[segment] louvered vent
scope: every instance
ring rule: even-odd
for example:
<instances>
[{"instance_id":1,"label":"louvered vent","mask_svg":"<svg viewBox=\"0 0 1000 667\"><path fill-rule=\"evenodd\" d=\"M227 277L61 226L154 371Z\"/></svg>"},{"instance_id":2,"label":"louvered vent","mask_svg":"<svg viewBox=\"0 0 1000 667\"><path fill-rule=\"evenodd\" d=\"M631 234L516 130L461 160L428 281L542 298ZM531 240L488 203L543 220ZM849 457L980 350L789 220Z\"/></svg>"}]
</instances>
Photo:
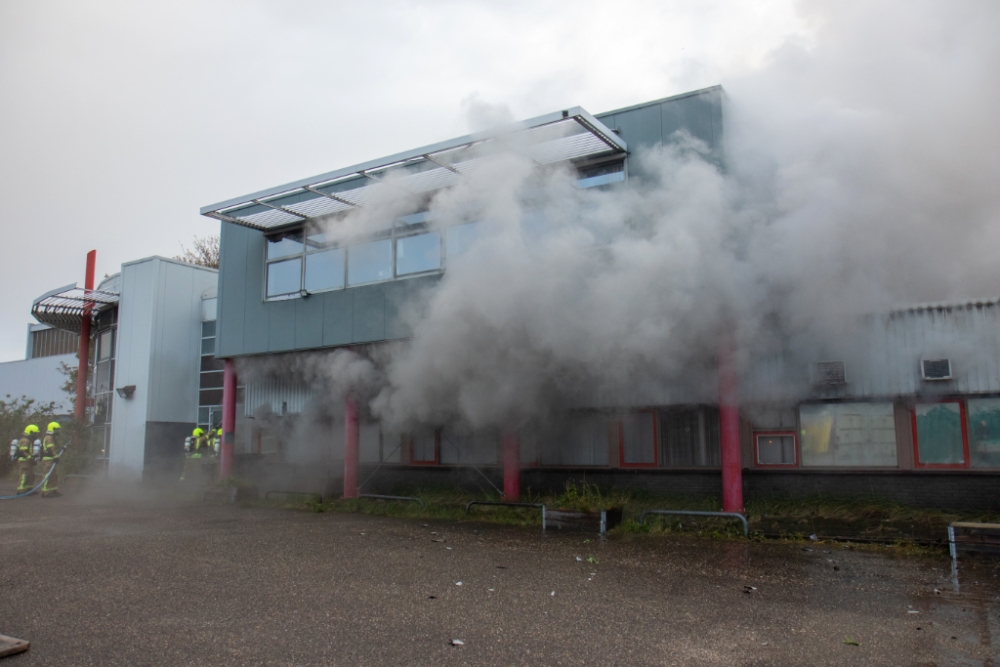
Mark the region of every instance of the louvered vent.
<instances>
[{"instance_id":1,"label":"louvered vent","mask_svg":"<svg viewBox=\"0 0 1000 667\"><path fill-rule=\"evenodd\" d=\"M922 378L927 381L933 381L948 380L952 379L951 364L949 359L939 359L935 360L922 360L921 364Z\"/></svg>"},{"instance_id":2,"label":"louvered vent","mask_svg":"<svg viewBox=\"0 0 1000 667\"><path fill-rule=\"evenodd\" d=\"M838 361L830 361L826 362L819 362L812 364L810 368L811 382L813 385L824 386L833 386L846 384L846 375L844 362Z\"/></svg>"}]
</instances>

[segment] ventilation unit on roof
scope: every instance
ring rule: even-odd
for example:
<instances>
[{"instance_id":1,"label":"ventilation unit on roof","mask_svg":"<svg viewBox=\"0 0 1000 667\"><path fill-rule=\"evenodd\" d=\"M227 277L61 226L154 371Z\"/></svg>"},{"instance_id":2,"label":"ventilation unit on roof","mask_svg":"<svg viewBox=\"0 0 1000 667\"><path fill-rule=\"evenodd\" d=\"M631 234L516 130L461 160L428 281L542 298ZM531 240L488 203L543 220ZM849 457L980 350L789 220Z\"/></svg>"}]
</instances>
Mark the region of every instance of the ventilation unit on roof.
<instances>
[{"instance_id":1,"label":"ventilation unit on roof","mask_svg":"<svg viewBox=\"0 0 1000 667\"><path fill-rule=\"evenodd\" d=\"M926 381L939 381L952 379L952 375L950 359L939 359L935 360L921 360L921 369L922 379Z\"/></svg>"},{"instance_id":2,"label":"ventilation unit on roof","mask_svg":"<svg viewBox=\"0 0 1000 667\"><path fill-rule=\"evenodd\" d=\"M844 362L840 361L814 362L810 367L810 383L817 386L833 386L846 384L846 375Z\"/></svg>"}]
</instances>

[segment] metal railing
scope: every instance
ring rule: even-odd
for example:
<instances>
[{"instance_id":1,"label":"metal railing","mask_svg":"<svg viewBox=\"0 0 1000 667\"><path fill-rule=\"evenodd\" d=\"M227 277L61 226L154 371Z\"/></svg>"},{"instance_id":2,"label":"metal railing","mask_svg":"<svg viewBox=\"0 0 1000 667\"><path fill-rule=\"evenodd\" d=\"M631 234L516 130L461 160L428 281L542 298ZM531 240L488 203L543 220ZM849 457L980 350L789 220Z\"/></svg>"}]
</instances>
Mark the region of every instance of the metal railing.
<instances>
[{"instance_id":1,"label":"metal railing","mask_svg":"<svg viewBox=\"0 0 1000 667\"><path fill-rule=\"evenodd\" d=\"M417 497L407 496L381 495L382 494L359 494L358 498L405 501L410 502L415 502L420 504L421 508L426 508L425 504L423 500Z\"/></svg>"},{"instance_id":2,"label":"metal railing","mask_svg":"<svg viewBox=\"0 0 1000 667\"><path fill-rule=\"evenodd\" d=\"M639 523L645 523L646 516L650 514L665 515L699 516L738 519L742 522L745 536L748 536L749 530L748 521L744 515L739 513L730 512L697 511L681 510L646 510L641 513Z\"/></svg>"},{"instance_id":3,"label":"metal railing","mask_svg":"<svg viewBox=\"0 0 1000 667\"><path fill-rule=\"evenodd\" d=\"M472 506L477 505L496 506L523 507L540 508L542 511L542 530L545 531L546 517L546 508L545 504L535 503L507 502L499 501L491 501L473 500L466 504L465 511L468 516Z\"/></svg>"}]
</instances>

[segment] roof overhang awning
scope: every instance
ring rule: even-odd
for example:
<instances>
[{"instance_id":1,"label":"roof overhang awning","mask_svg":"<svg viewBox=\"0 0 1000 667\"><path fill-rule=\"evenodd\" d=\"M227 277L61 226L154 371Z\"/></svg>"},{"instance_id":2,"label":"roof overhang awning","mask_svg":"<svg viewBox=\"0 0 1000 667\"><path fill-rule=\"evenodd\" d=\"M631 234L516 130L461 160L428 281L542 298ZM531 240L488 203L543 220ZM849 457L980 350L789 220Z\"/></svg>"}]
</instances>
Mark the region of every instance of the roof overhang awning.
<instances>
[{"instance_id":1,"label":"roof overhang awning","mask_svg":"<svg viewBox=\"0 0 1000 667\"><path fill-rule=\"evenodd\" d=\"M455 185L462 176L476 170L492 152L513 151L524 155L539 165L584 160L627 152L627 145L618 135L582 108L574 107L501 128L462 137L316 176L204 207L200 211L202 215L264 231L268 231L359 208L380 197L385 188L393 188L406 193L418 195Z\"/></svg>"},{"instance_id":2,"label":"roof overhang awning","mask_svg":"<svg viewBox=\"0 0 1000 667\"><path fill-rule=\"evenodd\" d=\"M54 328L79 334L81 330L81 324L84 317L93 318L102 311L117 304L120 297L115 293L79 288L73 284L45 294L34 301L31 311L37 321Z\"/></svg>"}]
</instances>

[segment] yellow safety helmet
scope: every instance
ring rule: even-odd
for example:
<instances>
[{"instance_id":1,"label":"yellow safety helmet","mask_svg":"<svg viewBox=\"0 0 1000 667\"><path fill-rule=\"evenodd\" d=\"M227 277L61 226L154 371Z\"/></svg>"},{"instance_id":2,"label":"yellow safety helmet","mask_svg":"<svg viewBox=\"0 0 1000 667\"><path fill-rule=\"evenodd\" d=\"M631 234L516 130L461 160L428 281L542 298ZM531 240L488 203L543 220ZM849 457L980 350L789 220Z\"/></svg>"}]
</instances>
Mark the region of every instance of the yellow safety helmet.
<instances>
[{"instance_id":1,"label":"yellow safety helmet","mask_svg":"<svg viewBox=\"0 0 1000 667\"><path fill-rule=\"evenodd\" d=\"M48 424L47 429L50 433L61 428L60 424L57 422L53 421Z\"/></svg>"},{"instance_id":2,"label":"yellow safety helmet","mask_svg":"<svg viewBox=\"0 0 1000 667\"><path fill-rule=\"evenodd\" d=\"M39 433L39 426L31 424L25 427L24 434L34 434Z\"/></svg>"},{"instance_id":3,"label":"yellow safety helmet","mask_svg":"<svg viewBox=\"0 0 1000 667\"><path fill-rule=\"evenodd\" d=\"M204 435L204 433L203 429L199 428L195 428L192 432L192 436L197 437Z\"/></svg>"},{"instance_id":4,"label":"yellow safety helmet","mask_svg":"<svg viewBox=\"0 0 1000 667\"><path fill-rule=\"evenodd\" d=\"M222 436L223 434L223 430L222 428L218 428L217 430L217 434L218 436Z\"/></svg>"}]
</instances>

